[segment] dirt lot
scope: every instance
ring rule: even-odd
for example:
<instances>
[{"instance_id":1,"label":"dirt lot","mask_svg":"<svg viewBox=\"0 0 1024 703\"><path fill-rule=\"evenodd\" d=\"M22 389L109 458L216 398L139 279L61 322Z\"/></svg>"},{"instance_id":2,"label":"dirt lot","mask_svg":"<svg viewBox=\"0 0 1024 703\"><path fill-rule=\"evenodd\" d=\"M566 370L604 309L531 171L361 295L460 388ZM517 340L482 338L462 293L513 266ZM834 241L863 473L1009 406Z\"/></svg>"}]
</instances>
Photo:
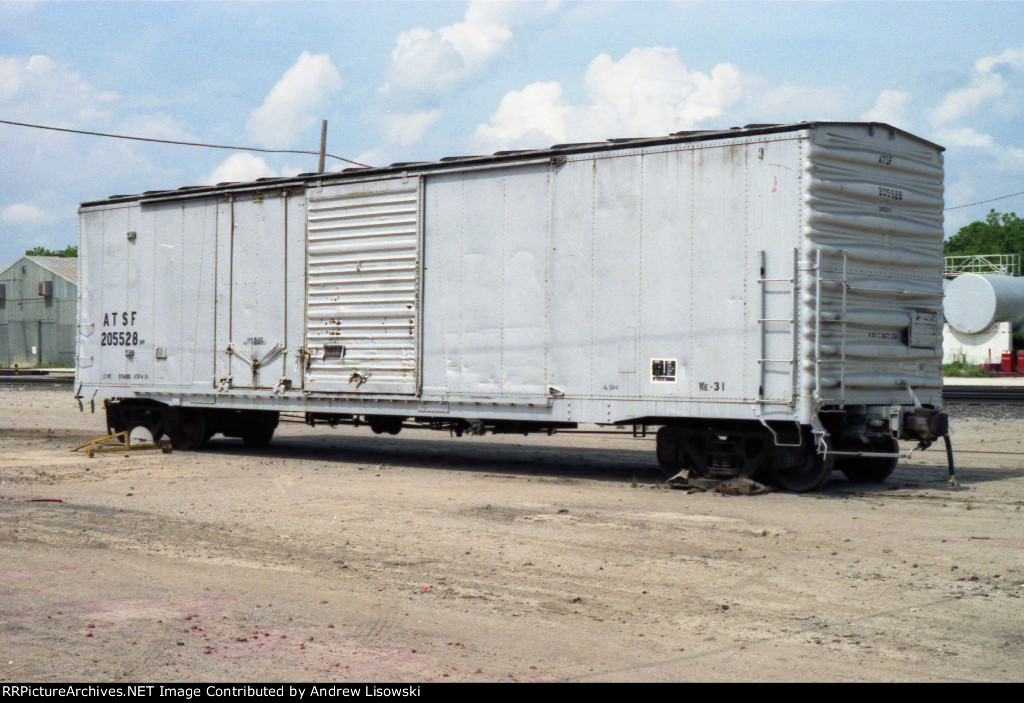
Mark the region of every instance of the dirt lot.
<instances>
[{"instance_id":1,"label":"dirt lot","mask_svg":"<svg viewBox=\"0 0 1024 703\"><path fill-rule=\"evenodd\" d=\"M366 428L332 430L285 423L269 450L247 450L236 440L216 439L204 453L115 453L88 459L67 449L102 432L102 415L79 414L66 389L0 387L0 681L239 681L243 680L540 681L835 680L1021 681L1024 669L1024 421L958 419L954 425L962 490L949 489L941 449L914 456L882 487L853 486L838 474L821 494L732 497L669 490L659 485L651 440L574 435L453 439L441 433L407 432L396 438L376 438Z\"/></svg>"}]
</instances>

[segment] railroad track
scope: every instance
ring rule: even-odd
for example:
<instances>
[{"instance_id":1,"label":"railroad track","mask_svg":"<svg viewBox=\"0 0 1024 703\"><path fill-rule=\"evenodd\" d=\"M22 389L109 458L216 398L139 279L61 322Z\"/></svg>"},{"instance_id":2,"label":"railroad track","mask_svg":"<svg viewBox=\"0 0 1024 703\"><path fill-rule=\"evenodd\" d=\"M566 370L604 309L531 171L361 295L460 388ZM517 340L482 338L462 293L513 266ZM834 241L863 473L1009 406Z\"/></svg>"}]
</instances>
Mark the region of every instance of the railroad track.
<instances>
[{"instance_id":1,"label":"railroad track","mask_svg":"<svg viewBox=\"0 0 1024 703\"><path fill-rule=\"evenodd\" d=\"M973 385L969 386L945 386L943 390L943 403L1014 404L1024 404L1024 386Z\"/></svg>"},{"instance_id":2,"label":"railroad track","mask_svg":"<svg viewBox=\"0 0 1024 703\"><path fill-rule=\"evenodd\" d=\"M22 372L16 375L12 373L8 373L0 374L0 385L66 385L71 386L74 382L74 374L65 372L30 373Z\"/></svg>"}]
</instances>

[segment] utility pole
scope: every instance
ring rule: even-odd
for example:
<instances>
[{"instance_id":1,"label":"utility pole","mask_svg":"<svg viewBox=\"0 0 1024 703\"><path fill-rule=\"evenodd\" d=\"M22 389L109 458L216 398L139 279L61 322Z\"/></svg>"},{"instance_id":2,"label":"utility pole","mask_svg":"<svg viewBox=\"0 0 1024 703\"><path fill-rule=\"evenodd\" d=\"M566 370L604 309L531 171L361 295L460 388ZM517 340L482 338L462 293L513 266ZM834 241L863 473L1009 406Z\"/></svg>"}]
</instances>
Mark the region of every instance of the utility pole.
<instances>
[{"instance_id":1,"label":"utility pole","mask_svg":"<svg viewBox=\"0 0 1024 703\"><path fill-rule=\"evenodd\" d=\"M324 173L325 167L326 140L327 130L327 120L322 120L320 145L318 169L318 173Z\"/></svg>"}]
</instances>

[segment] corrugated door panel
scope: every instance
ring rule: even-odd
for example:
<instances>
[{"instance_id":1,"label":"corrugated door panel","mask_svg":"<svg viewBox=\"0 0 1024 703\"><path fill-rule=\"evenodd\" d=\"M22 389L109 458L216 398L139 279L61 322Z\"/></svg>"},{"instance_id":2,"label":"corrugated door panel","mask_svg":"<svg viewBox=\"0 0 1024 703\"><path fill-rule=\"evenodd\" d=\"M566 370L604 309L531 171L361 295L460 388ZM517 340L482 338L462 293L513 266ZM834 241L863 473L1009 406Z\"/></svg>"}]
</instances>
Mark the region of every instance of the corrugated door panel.
<instances>
[{"instance_id":1,"label":"corrugated door panel","mask_svg":"<svg viewBox=\"0 0 1024 703\"><path fill-rule=\"evenodd\" d=\"M420 182L416 177L335 186L308 192L306 350L309 355L305 388L312 391L398 394L416 394L418 386Z\"/></svg>"}]
</instances>

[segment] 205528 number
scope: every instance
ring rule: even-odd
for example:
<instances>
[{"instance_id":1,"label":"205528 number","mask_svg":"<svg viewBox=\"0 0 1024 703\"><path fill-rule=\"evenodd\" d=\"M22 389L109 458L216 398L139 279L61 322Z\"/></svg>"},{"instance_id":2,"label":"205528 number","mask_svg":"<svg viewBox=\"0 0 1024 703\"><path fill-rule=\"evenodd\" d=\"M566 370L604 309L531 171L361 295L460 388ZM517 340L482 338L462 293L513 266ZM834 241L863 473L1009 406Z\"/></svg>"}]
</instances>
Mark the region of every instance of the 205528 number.
<instances>
[{"instance_id":1,"label":"205528 number","mask_svg":"<svg viewBox=\"0 0 1024 703\"><path fill-rule=\"evenodd\" d=\"M121 331L115 332L103 332L101 335L101 346L134 346L138 345L138 332Z\"/></svg>"}]
</instances>

